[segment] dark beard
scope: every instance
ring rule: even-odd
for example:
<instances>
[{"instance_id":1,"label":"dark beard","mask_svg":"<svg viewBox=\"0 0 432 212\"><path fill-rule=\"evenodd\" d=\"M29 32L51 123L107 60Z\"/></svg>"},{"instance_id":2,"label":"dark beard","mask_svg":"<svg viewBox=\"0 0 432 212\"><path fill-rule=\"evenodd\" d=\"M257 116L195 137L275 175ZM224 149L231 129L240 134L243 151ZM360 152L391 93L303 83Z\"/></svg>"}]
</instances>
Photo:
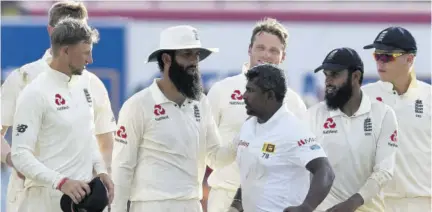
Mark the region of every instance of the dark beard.
<instances>
[{"instance_id":1,"label":"dark beard","mask_svg":"<svg viewBox=\"0 0 432 212\"><path fill-rule=\"evenodd\" d=\"M337 90L335 94L325 94L325 99L327 107L331 110L335 110L339 109L345 105L349 100L352 96L352 83L351 77L348 77L348 80L339 88L337 88Z\"/></svg>"},{"instance_id":2,"label":"dark beard","mask_svg":"<svg viewBox=\"0 0 432 212\"><path fill-rule=\"evenodd\" d=\"M184 68L177 63L175 59L174 59L169 70L169 77L172 82L179 92L187 98L194 100L200 100L201 96L203 92L203 86L200 74L198 70L194 70L193 73L188 73L188 70L192 69L197 69L196 66L189 66Z\"/></svg>"}]
</instances>

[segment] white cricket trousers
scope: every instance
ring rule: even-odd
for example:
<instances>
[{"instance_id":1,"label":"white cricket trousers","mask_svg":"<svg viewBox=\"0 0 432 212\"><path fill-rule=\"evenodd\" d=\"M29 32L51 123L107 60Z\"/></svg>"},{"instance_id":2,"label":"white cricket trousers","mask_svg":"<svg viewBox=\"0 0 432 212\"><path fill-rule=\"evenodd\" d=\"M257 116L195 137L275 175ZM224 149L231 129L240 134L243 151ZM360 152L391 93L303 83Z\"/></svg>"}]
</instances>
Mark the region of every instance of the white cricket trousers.
<instances>
[{"instance_id":1,"label":"white cricket trousers","mask_svg":"<svg viewBox=\"0 0 432 212\"><path fill-rule=\"evenodd\" d=\"M207 204L207 212L227 212L230 207L230 206L233 201L236 191L229 190L220 188L211 188L209 194Z\"/></svg>"},{"instance_id":2,"label":"white cricket trousers","mask_svg":"<svg viewBox=\"0 0 432 212\"><path fill-rule=\"evenodd\" d=\"M16 170L11 170L11 173L9 179L7 190L7 191L6 212L16 212L18 211L18 207L22 198L21 195L23 194L24 190L24 180L20 179L17 174Z\"/></svg>"},{"instance_id":3,"label":"white cricket trousers","mask_svg":"<svg viewBox=\"0 0 432 212\"><path fill-rule=\"evenodd\" d=\"M431 212L432 210L431 197L427 197L407 198L400 198L386 197L385 200L386 212Z\"/></svg>"},{"instance_id":4,"label":"white cricket trousers","mask_svg":"<svg viewBox=\"0 0 432 212\"><path fill-rule=\"evenodd\" d=\"M198 200L164 200L160 201L133 201L130 203L130 207L129 212L203 212L201 202Z\"/></svg>"},{"instance_id":5,"label":"white cricket trousers","mask_svg":"<svg viewBox=\"0 0 432 212\"><path fill-rule=\"evenodd\" d=\"M63 194L62 192L51 188L41 187L29 187L24 190L21 203L19 205L18 212L35 212L35 210L42 212L61 212L60 204L60 200Z\"/></svg>"}]
</instances>

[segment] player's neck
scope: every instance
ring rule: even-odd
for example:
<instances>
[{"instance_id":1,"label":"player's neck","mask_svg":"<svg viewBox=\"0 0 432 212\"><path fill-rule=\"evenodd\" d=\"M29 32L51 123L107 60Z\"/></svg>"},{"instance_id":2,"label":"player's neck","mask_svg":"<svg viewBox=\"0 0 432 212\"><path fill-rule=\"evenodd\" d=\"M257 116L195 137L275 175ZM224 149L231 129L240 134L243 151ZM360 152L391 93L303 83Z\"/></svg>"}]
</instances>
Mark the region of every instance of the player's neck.
<instances>
[{"instance_id":1,"label":"player's neck","mask_svg":"<svg viewBox=\"0 0 432 212\"><path fill-rule=\"evenodd\" d=\"M183 94L181 94L172 82L168 79L164 77L156 82L161 91L165 96L167 99L176 103L179 105L182 105L186 98Z\"/></svg>"},{"instance_id":2,"label":"player's neck","mask_svg":"<svg viewBox=\"0 0 432 212\"><path fill-rule=\"evenodd\" d=\"M257 120L259 124L262 124L267 122L280 108L284 104L277 102L274 104L268 105L268 110L266 111L261 115L257 117Z\"/></svg>"},{"instance_id":3,"label":"player's neck","mask_svg":"<svg viewBox=\"0 0 432 212\"><path fill-rule=\"evenodd\" d=\"M355 89L353 90L353 94L352 96L348 101L340 110L344 113L349 117L351 117L359 108L361 104L362 98L362 93L360 89Z\"/></svg>"},{"instance_id":4,"label":"player's neck","mask_svg":"<svg viewBox=\"0 0 432 212\"><path fill-rule=\"evenodd\" d=\"M413 79L410 73L406 74L408 75L404 75L399 77L394 80L393 81L392 83L394 87L392 88L400 95L406 93Z\"/></svg>"},{"instance_id":5,"label":"player's neck","mask_svg":"<svg viewBox=\"0 0 432 212\"><path fill-rule=\"evenodd\" d=\"M60 72L70 77L72 77L72 73L70 72L70 68L66 65L64 65L59 61L58 60L53 58L51 62L50 61L49 65L52 69Z\"/></svg>"}]
</instances>

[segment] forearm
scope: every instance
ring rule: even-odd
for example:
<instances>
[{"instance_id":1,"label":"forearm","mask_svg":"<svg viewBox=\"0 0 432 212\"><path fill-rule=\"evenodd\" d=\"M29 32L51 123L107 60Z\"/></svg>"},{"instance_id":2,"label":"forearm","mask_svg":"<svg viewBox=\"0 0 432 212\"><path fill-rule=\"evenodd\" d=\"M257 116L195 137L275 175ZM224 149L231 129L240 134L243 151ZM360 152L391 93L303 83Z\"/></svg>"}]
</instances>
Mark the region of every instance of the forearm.
<instances>
[{"instance_id":1,"label":"forearm","mask_svg":"<svg viewBox=\"0 0 432 212\"><path fill-rule=\"evenodd\" d=\"M371 201L373 197L377 196L381 191L382 189L386 184L388 182L392 179L392 175L389 172L382 170L374 172L373 172L366 182L359 191L358 193L365 203Z\"/></svg>"},{"instance_id":2,"label":"forearm","mask_svg":"<svg viewBox=\"0 0 432 212\"><path fill-rule=\"evenodd\" d=\"M112 152L114 139L114 136L112 132L108 132L103 134L97 135L97 140L99 145L99 149L106 167L108 173L112 173L111 172Z\"/></svg>"},{"instance_id":3,"label":"forearm","mask_svg":"<svg viewBox=\"0 0 432 212\"><path fill-rule=\"evenodd\" d=\"M312 209L316 209L319 204L323 201L328 194L330 190L334 180L335 176L331 167L329 166L324 166L320 168L313 174L313 175L308 193L302 205L306 205Z\"/></svg>"},{"instance_id":4,"label":"forearm","mask_svg":"<svg viewBox=\"0 0 432 212\"><path fill-rule=\"evenodd\" d=\"M92 159L93 163L93 168L96 173L96 174L107 173L108 175L108 172L105 165L104 161L100 152L98 148L95 148L93 151Z\"/></svg>"},{"instance_id":5,"label":"forearm","mask_svg":"<svg viewBox=\"0 0 432 212\"><path fill-rule=\"evenodd\" d=\"M12 149L11 158L15 168L27 178L36 181L52 188L56 189L58 184L65 176L55 171L50 169L40 162L35 157L31 152L24 148L17 147Z\"/></svg>"}]
</instances>

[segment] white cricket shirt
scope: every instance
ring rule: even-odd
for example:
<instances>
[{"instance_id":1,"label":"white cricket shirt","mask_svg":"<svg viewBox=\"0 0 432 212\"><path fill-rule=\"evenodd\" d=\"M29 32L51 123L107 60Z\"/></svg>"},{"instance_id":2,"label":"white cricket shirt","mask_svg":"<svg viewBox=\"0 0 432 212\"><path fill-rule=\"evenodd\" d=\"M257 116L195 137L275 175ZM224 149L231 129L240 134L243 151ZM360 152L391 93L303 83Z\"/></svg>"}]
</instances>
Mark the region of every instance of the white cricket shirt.
<instances>
[{"instance_id":1,"label":"white cricket shirt","mask_svg":"<svg viewBox=\"0 0 432 212\"><path fill-rule=\"evenodd\" d=\"M244 75L249 68L249 64L243 64L242 73L235 76L226 78L214 84L209 91L207 95L211 105L214 118L219 129L223 142L230 142L239 132L242 125L248 116L246 112L245 106L242 94L244 93L247 82L245 75ZM238 167L236 163L230 165L217 170L213 170L208 179L209 185L213 188L221 188L233 191L235 192L240 185L240 181ZM305 115L307 109L300 96L291 89L287 87L287 92L284 101L289 110L293 112L296 116L301 117Z\"/></svg>"},{"instance_id":2,"label":"white cricket shirt","mask_svg":"<svg viewBox=\"0 0 432 212\"><path fill-rule=\"evenodd\" d=\"M23 88L49 67L48 64L52 57L48 48L41 59L25 65L11 72L2 86L1 119L1 126L13 126L13 120L16 108L16 102L20 92ZM116 125L112 110L108 93L102 81L94 74L86 70L84 70L81 76L74 76L74 78L79 77L89 79L91 87L94 105L95 123L95 131L96 135L116 131Z\"/></svg>"},{"instance_id":3,"label":"white cricket shirt","mask_svg":"<svg viewBox=\"0 0 432 212\"><path fill-rule=\"evenodd\" d=\"M113 152L112 175L116 192L111 212L125 212L127 200L136 201L181 200L202 199L202 183L207 163L212 168L222 167L231 163L235 160L237 145L233 143L224 147L220 147L220 137L211 113L211 108L205 95L198 101L186 99L183 105L179 106L175 103L167 99L158 86L156 79L151 86L135 94L125 102L121 109Z\"/></svg>"},{"instance_id":4,"label":"white cricket shirt","mask_svg":"<svg viewBox=\"0 0 432 212\"><path fill-rule=\"evenodd\" d=\"M238 147L237 160L240 172L242 195L242 203L244 211L253 212L266 212L283 211L285 207L301 205L306 196L310 186L310 172L306 169L306 165L312 160L317 158L326 156L320 145L316 141L315 135L310 131L306 123L297 118L288 110L286 106L282 106L266 123L258 124L256 116L247 120L242 127L239 136L240 142Z\"/></svg>"},{"instance_id":5,"label":"white cricket shirt","mask_svg":"<svg viewBox=\"0 0 432 212\"><path fill-rule=\"evenodd\" d=\"M79 78L72 78L47 66L43 72L28 85L22 91L17 101L17 108L14 116L12 140L12 160L17 170L26 176L25 186L42 186L56 188L60 180L65 177L77 180L90 181L93 177L92 173L93 167L97 174L107 172L99 150L94 133L94 115L92 92L89 79Z\"/></svg>"},{"instance_id":6,"label":"white cricket shirt","mask_svg":"<svg viewBox=\"0 0 432 212\"><path fill-rule=\"evenodd\" d=\"M350 117L338 109L339 110L329 110L324 101L308 109L308 122L318 141L321 144L327 155L336 177L330 192L326 198L317 209L317 211L323 212L337 204L341 203L358 192L363 198L365 203L357 210L372 212L384 212L384 206L382 189L388 181L392 178L394 170L395 155L399 141L397 141L398 131L396 117L393 110L388 106L379 102L371 102L367 95L363 94L359 109Z\"/></svg>"},{"instance_id":7,"label":"white cricket shirt","mask_svg":"<svg viewBox=\"0 0 432 212\"><path fill-rule=\"evenodd\" d=\"M390 106L395 112L399 126L398 136L399 140L399 150L396 155L396 167L394 176L392 181L390 181L385 190L386 195L394 197L404 198L423 197L431 197L431 151L432 140L431 135L431 85L417 80L414 78L407 92L403 95L399 95L394 91L391 83L379 81L375 83L371 83L366 85L362 88L374 101L378 100Z\"/></svg>"}]
</instances>

